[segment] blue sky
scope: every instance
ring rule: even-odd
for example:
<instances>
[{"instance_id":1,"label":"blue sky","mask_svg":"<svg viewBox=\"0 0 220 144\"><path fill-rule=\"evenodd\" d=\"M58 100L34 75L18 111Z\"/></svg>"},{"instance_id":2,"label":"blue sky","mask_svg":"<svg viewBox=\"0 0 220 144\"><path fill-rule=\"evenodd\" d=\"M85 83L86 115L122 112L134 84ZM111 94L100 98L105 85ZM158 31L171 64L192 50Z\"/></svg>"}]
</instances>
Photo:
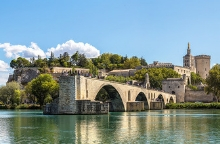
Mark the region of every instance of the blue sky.
<instances>
[{"instance_id":1,"label":"blue sky","mask_svg":"<svg viewBox=\"0 0 220 144\"><path fill-rule=\"evenodd\" d=\"M54 51L56 56L66 51L72 54L77 50L85 54L89 57L96 57L101 54L106 52L119 54L123 56L127 55L129 57L136 56L145 58L148 63L152 63L153 61L168 62L182 66L182 59L186 52L188 42L190 42L192 55L198 55L202 54L211 55L211 64L220 63L218 57L220 53L220 1L216 0L209 1L207 0L184 0L180 1L174 0L122 0L118 1L102 0L92 0L77 1L67 0L63 1L57 0L38 1L40 0L22 1L7 0L7 1L0 1L0 85L6 83L9 73L13 73L9 67L10 61L20 56L28 58L39 55L46 57L50 51Z\"/></svg>"}]
</instances>

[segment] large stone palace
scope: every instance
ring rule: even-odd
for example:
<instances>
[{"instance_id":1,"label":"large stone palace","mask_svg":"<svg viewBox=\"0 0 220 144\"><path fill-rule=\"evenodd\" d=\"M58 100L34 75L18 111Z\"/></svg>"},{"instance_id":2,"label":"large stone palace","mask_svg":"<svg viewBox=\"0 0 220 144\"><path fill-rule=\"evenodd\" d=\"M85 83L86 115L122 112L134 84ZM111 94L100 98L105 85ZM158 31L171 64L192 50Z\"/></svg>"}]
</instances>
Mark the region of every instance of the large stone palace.
<instances>
[{"instance_id":1,"label":"large stone palace","mask_svg":"<svg viewBox=\"0 0 220 144\"><path fill-rule=\"evenodd\" d=\"M194 72L198 74L205 80L208 75L210 68L210 62L211 56L207 55L202 55L192 56L191 53L190 44L188 43L187 53L183 58L183 67L185 67L189 68L191 72Z\"/></svg>"},{"instance_id":2,"label":"large stone palace","mask_svg":"<svg viewBox=\"0 0 220 144\"><path fill-rule=\"evenodd\" d=\"M211 56L207 55L201 55L193 56L191 53L190 45L188 42L187 52L185 56L183 56L183 66L178 66L171 63L163 63L156 61L155 60L152 64L148 64L148 66L139 66L135 68L137 69L119 70L114 70L110 72L109 71L109 75L124 76L133 76L137 70L139 70L143 68L163 68L161 67L171 68L183 77L179 78L169 78L163 81L162 84L162 89L163 91L168 93L175 94L176 96L176 101L179 102L194 102L198 101L205 102L212 102L214 97L213 98L212 94L207 95L204 91L203 86L203 84L200 85L198 91L194 91L186 87L186 85L191 84L191 72L193 72L200 75L201 77L205 79L208 75L210 68L210 62Z\"/></svg>"}]
</instances>

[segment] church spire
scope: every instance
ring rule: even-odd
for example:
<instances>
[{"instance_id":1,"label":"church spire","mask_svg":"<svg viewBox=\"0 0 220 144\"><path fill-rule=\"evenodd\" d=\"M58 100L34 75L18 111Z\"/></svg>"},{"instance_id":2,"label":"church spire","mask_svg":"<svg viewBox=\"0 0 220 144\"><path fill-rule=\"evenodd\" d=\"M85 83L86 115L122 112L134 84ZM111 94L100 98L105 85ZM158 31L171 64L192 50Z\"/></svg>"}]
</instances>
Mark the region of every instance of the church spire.
<instances>
[{"instance_id":1,"label":"church spire","mask_svg":"<svg viewBox=\"0 0 220 144\"><path fill-rule=\"evenodd\" d=\"M191 55L190 43L188 41L188 44L187 55Z\"/></svg>"}]
</instances>

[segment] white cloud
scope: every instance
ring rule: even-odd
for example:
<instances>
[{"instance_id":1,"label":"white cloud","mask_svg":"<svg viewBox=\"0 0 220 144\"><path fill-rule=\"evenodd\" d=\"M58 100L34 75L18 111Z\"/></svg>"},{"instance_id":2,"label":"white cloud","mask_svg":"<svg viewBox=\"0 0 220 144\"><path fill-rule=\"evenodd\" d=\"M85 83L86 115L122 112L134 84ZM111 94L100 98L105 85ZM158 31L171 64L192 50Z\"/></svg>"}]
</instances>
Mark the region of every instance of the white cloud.
<instances>
[{"instance_id":1,"label":"white cloud","mask_svg":"<svg viewBox=\"0 0 220 144\"><path fill-rule=\"evenodd\" d=\"M100 51L93 46L87 43L77 42L79 43L77 43L72 40L70 40L62 44L58 44L56 48L53 47L47 50L49 51L45 54L50 57L51 51L53 52L55 56L60 56L58 55L65 53L63 52L67 52L71 55L75 53L77 51L82 54L85 54L86 57L91 58L98 57L100 55Z\"/></svg>"},{"instance_id":2,"label":"white cloud","mask_svg":"<svg viewBox=\"0 0 220 144\"><path fill-rule=\"evenodd\" d=\"M9 73L4 72L0 72L0 86L5 85L6 85L7 80L8 82Z\"/></svg>"},{"instance_id":3,"label":"white cloud","mask_svg":"<svg viewBox=\"0 0 220 144\"><path fill-rule=\"evenodd\" d=\"M24 45L11 45L10 43L6 43L0 44L0 48L3 48L6 53L6 57L11 58L16 58L20 56L25 58L29 58L36 57L39 55L44 58L45 56L46 58L46 56L43 50L39 48L37 44L32 42L30 43L32 44L28 47Z\"/></svg>"},{"instance_id":4,"label":"white cloud","mask_svg":"<svg viewBox=\"0 0 220 144\"><path fill-rule=\"evenodd\" d=\"M8 71L9 67L10 68L8 64L1 60L0 61L0 71Z\"/></svg>"},{"instance_id":5,"label":"white cloud","mask_svg":"<svg viewBox=\"0 0 220 144\"><path fill-rule=\"evenodd\" d=\"M1 44L0 42L0 48L2 48L6 53L6 57L11 58L17 58L20 56L26 58L38 57L38 55L44 58L47 56L49 57L52 51L56 57L57 57L65 52L67 52L71 55L75 53L77 51L82 54L86 54L84 55L89 58L97 57L100 55L100 51L93 46L87 43L77 42L79 43L77 43L72 40L70 40L62 44L58 44L55 48L53 47L48 49L47 52L44 52L36 43L32 42L31 41L31 45L28 47L24 45L12 45L9 43L5 43Z\"/></svg>"}]
</instances>

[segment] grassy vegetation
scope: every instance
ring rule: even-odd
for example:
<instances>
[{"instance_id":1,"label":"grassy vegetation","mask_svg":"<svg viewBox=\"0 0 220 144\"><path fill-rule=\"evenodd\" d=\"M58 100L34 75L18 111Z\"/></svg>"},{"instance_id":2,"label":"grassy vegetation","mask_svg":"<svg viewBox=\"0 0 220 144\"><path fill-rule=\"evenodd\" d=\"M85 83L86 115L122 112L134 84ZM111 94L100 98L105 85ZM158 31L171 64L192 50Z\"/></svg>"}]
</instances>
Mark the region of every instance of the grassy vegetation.
<instances>
[{"instance_id":1,"label":"grassy vegetation","mask_svg":"<svg viewBox=\"0 0 220 144\"><path fill-rule=\"evenodd\" d=\"M166 109L220 109L220 103L170 103L166 105Z\"/></svg>"},{"instance_id":2,"label":"grassy vegetation","mask_svg":"<svg viewBox=\"0 0 220 144\"><path fill-rule=\"evenodd\" d=\"M19 105L0 105L0 109L40 109L40 105L36 104L23 104Z\"/></svg>"},{"instance_id":3,"label":"grassy vegetation","mask_svg":"<svg viewBox=\"0 0 220 144\"><path fill-rule=\"evenodd\" d=\"M197 87L193 85L187 85L187 87L189 87L191 89L196 91L197 89Z\"/></svg>"}]
</instances>

